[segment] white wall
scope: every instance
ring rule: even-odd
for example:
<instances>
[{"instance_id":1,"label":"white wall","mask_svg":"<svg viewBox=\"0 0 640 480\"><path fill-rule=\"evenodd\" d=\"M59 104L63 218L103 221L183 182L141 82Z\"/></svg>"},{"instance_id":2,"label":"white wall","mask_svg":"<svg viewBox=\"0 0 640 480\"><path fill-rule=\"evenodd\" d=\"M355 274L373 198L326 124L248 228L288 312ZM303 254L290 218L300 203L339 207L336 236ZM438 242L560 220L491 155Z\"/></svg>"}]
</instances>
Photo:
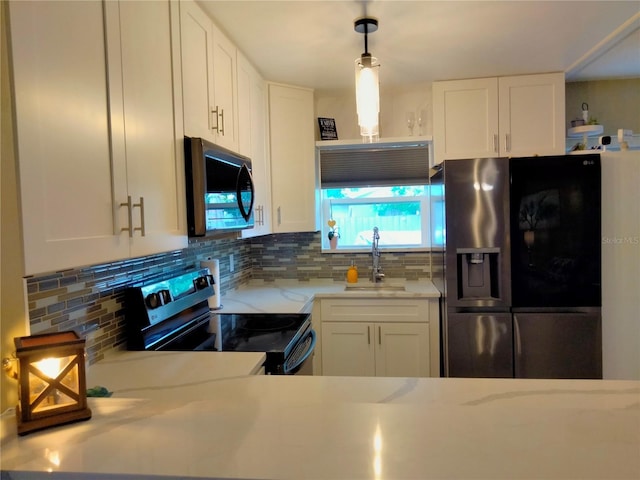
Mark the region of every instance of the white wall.
<instances>
[{"instance_id":1,"label":"white wall","mask_svg":"<svg viewBox=\"0 0 640 480\"><path fill-rule=\"evenodd\" d=\"M633 379L640 380L640 192L640 151L602 153L603 200L602 205L602 287L603 376L608 379Z\"/></svg>"},{"instance_id":2,"label":"white wall","mask_svg":"<svg viewBox=\"0 0 640 480\"><path fill-rule=\"evenodd\" d=\"M636 133L640 133L640 78L632 79L601 80L597 81L573 82L567 83L565 91L567 128L572 120L581 117L581 108L583 101L589 105L589 114L597 119L604 128L604 135L616 135L619 128L631 129Z\"/></svg>"},{"instance_id":3,"label":"white wall","mask_svg":"<svg viewBox=\"0 0 640 480\"><path fill-rule=\"evenodd\" d=\"M1 2L0 7L0 71L1 111L0 194L0 327L1 336L0 358L11 357L15 349L13 341L14 337L27 335L28 329L27 315L25 311L23 281L23 255L17 189L17 170L13 138L13 131L7 47L7 14L8 2ZM17 404L17 382L0 372L0 412Z\"/></svg>"},{"instance_id":4,"label":"white wall","mask_svg":"<svg viewBox=\"0 0 640 480\"><path fill-rule=\"evenodd\" d=\"M402 89L386 89L381 85L380 102L380 138L397 137L404 137L409 135L409 130L406 124L406 113L410 111L415 112L417 118L419 111L424 111L425 120L422 129L424 135L432 135L433 130L432 121L432 96L430 83L421 83L403 87ZM339 139L361 139L357 119L354 89L342 90L315 90L315 97L316 117L326 117L335 119ZM414 135L418 135L420 128L416 125L414 129Z\"/></svg>"}]
</instances>

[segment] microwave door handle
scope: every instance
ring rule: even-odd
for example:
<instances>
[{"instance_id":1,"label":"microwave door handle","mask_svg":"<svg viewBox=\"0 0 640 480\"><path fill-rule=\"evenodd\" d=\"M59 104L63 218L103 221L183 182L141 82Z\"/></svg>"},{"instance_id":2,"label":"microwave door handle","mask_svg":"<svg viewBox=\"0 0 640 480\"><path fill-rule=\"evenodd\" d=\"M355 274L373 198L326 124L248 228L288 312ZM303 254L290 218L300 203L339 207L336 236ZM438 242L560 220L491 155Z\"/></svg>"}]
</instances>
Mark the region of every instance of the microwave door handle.
<instances>
[{"instance_id":1,"label":"microwave door handle","mask_svg":"<svg viewBox=\"0 0 640 480\"><path fill-rule=\"evenodd\" d=\"M237 203L241 214L245 221L249 221L252 212L254 201L254 186L250 171L245 164L243 164L238 174L236 186L237 199ZM250 201L248 209L246 209L242 201L242 189L241 187L243 184L242 180L245 174L247 176L251 194L250 197Z\"/></svg>"}]
</instances>

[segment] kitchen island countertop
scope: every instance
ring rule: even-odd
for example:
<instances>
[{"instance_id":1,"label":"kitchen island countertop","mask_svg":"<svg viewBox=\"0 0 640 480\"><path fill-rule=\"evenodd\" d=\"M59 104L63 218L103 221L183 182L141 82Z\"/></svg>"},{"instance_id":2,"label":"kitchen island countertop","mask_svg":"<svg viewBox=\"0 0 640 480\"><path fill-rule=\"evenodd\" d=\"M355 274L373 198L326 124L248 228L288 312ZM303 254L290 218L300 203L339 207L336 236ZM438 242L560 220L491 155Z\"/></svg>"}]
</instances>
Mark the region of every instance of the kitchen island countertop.
<instances>
[{"instance_id":1,"label":"kitchen island countertop","mask_svg":"<svg viewBox=\"0 0 640 480\"><path fill-rule=\"evenodd\" d=\"M192 352L176 351L138 351L112 350L104 359L87 367L87 387L103 386L116 397L137 398L159 398L165 400L169 397L186 398L196 397L210 393L212 383L222 378L231 378L259 373L266 358L265 352L223 352L201 351Z\"/></svg>"},{"instance_id":2,"label":"kitchen island countertop","mask_svg":"<svg viewBox=\"0 0 640 480\"><path fill-rule=\"evenodd\" d=\"M39 478L34 472L75 472L79 475L61 474L46 478L151 478L162 475L164 480L181 478L308 479L488 478L497 479L640 478L640 382L635 381L320 377L290 376L244 376L210 381L209 389L149 398L89 398L93 416L91 420L17 437L14 416L3 414L2 468L11 480ZM158 391L180 391L180 386L166 385Z\"/></svg>"}]
</instances>

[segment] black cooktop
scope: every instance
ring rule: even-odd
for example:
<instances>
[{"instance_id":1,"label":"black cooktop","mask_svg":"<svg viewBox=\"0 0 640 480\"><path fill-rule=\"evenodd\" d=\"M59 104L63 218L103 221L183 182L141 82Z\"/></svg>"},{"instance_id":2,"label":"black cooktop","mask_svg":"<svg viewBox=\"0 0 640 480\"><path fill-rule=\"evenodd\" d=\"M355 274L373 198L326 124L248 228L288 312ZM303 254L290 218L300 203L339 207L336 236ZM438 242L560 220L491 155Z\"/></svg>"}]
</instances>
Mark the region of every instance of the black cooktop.
<instances>
[{"instance_id":1,"label":"black cooktop","mask_svg":"<svg viewBox=\"0 0 640 480\"><path fill-rule=\"evenodd\" d=\"M309 314L261 314L257 313L235 314L223 314L211 313L209 317L188 333L163 346L161 350L173 350L196 351L202 350L217 351L232 351L282 353L286 359L290 350L310 326Z\"/></svg>"}]
</instances>

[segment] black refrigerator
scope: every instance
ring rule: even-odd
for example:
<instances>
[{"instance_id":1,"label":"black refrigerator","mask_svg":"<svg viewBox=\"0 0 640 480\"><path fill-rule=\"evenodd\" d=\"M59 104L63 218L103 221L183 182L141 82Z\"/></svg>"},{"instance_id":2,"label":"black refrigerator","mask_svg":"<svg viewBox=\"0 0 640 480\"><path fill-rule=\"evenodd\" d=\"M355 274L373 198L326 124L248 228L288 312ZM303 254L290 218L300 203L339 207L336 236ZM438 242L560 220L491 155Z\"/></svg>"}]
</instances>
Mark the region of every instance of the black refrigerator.
<instances>
[{"instance_id":1,"label":"black refrigerator","mask_svg":"<svg viewBox=\"0 0 640 480\"><path fill-rule=\"evenodd\" d=\"M445 217L445 242L441 268L435 268L434 283L442 288L443 298L441 307L443 374L450 377L583 378L602 378L601 289L601 233L600 158L597 154L540 157L446 160L432 177L432 184L444 186L444 201L431 207L445 210L432 218Z\"/></svg>"}]
</instances>

